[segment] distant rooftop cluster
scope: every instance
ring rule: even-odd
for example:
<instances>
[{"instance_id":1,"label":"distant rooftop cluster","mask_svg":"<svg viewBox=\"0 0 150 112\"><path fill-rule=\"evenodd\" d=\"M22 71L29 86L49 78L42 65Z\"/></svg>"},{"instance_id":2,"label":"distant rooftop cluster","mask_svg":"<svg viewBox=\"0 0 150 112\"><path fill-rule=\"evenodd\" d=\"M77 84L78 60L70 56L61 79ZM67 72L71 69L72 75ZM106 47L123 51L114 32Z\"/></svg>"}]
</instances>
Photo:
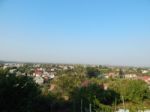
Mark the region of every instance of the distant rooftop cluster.
<instances>
[{"instance_id":1,"label":"distant rooftop cluster","mask_svg":"<svg viewBox=\"0 0 150 112\"><path fill-rule=\"evenodd\" d=\"M73 71L78 65L60 64L31 64L13 63L2 63L0 66L3 69L9 69L9 72L13 74L14 73L19 76L20 75L26 75L30 77L33 77L36 83L37 83L40 85L49 81L50 80L54 80L52 79L57 78L57 75L61 75L58 73L61 71ZM146 83L150 85L150 70L149 68L145 68L129 67L122 67L110 66L92 65L81 65L85 69L89 67L95 68L99 70L101 75L99 77L107 79L112 78L118 78L118 77L127 79L138 80L138 79L141 80L145 81ZM86 73L85 75L87 75Z\"/></svg>"}]
</instances>

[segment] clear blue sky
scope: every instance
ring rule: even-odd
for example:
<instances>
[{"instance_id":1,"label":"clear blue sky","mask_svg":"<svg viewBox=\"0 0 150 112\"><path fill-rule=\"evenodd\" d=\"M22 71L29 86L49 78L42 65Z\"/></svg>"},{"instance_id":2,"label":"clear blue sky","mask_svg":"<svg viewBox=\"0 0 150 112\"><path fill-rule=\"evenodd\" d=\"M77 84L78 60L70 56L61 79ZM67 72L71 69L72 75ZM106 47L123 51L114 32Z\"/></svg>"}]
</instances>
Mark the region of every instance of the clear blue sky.
<instances>
[{"instance_id":1,"label":"clear blue sky","mask_svg":"<svg viewBox=\"0 0 150 112\"><path fill-rule=\"evenodd\" d=\"M150 66L150 0L0 0L0 60L24 61L37 62L79 63L96 64L123 65L146 66Z\"/></svg>"}]
</instances>

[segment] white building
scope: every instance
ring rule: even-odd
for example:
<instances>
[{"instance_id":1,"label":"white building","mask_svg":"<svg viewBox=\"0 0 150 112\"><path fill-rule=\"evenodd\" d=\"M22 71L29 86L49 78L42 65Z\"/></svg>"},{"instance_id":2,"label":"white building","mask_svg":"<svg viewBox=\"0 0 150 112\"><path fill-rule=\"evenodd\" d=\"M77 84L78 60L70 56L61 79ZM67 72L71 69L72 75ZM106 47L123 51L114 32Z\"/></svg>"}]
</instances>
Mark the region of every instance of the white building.
<instances>
[{"instance_id":1,"label":"white building","mask_svg":"<svg viewBox=\"0 0 150 112\"><path fill-rule=\"evenodd\" d=\"M129 79L133 79L138 77L137 76L136 74L127 74L126 73L125 78Z\"/></svg>"},{"instance_id":2,"label":"white building","mask_svg":"<svg viewBox=\"0 0 150 112\"><path fill-rule=\"evenodd\" d=\"M50 73L49 78L52 79L55 77L54 73Z\"/></svg>"},{"instance_id":3,"label":"white building","mask_svg":"<svg viewBox=\"0 0 150 112\"><path fill-rule=\"evenodd\" d=\"M42 77L38 76L39 77L35 77L34 80L37 84L42 85L44 83L44 79Z\"/></svg>"},{"instance_id":4,"label":"white building","mask_svg":"<svg viewBox=\"0 0 150 112\"><path fill-rule=\"evenodd\" d=\"M148 70L142 70L143 75L144 74L148 73Z\"/></svg>"},{"instance_id":5,"label":"white building","mask_svg":"<svg viewBox=\"0 0 150 112\"><path fill-rule=\"evenodd\" d=\"M68 68L69 67L65 66L64 65L63 70L68 70Z\"/></svg>"},{"instance_id":6,"label":"white building","mask_svg":"<svg viewBox=\"0 0 150 112\"><path fill-rule=\"evenodd\" d=\"M17 69L12 69L8 71L10 72L9 73L13 74L16 70Z\"/></svg>"}]
</instances>

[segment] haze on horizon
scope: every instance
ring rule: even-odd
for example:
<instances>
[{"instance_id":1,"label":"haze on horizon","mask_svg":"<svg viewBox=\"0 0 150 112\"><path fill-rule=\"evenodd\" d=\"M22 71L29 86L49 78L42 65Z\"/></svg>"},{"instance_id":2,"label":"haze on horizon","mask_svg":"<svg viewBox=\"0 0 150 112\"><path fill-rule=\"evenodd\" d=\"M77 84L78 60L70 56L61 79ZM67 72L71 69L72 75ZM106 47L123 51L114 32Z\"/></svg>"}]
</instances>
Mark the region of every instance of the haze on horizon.
<instances>
[{"instance_id":1,"label":"haze on horizon","mask_svg":"<svg viewBox=\"0 0 150 112\"><path fill-rule=\"evenodd\" d=\"M0 3L0 60L22 61L35 62L65 63L72 63L95 64L124 65L135 66L150 66L150 0L82 0L43 0L45 1L37 0L1 0Z\"/></svg>"}]
</instances>

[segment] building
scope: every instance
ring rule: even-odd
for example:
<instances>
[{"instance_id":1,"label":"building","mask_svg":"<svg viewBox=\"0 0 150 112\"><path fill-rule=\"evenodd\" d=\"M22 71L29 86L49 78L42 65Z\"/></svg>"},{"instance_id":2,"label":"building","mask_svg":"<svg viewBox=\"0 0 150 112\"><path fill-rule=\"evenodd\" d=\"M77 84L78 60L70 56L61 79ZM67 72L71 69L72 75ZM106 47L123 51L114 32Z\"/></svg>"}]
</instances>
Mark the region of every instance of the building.
<instances>
[{"instance_id":1,"label":"building","mask_svg":"<svg viewBox=\"0 0 150 112\"><path fill-rule=\"evenodd\" d=\"M142 80L148 84L150 85L150 76L141 76L143 77L138 77L138 79Z\"/></svg>"},{"instance_id":2,"label":"building","mask_svg":"<svg viewBox=\"0 0 150 112\"><path fill-rule=\"evenodd\" d=\"M125 78L128 79L136 79L137 77L137 75L135 74L125 74Z\"/></svg>"},{"instance_id":3,"label":"building","mask_svg":"<svg viewBox=\"0 0 150 112\"><path fill-rule=\"evenodd\" d=\"M38 76L34 78L34 80L37 84L42 85L44 83L44 79L42 77Z\"/></svg>"}]
</instances>

